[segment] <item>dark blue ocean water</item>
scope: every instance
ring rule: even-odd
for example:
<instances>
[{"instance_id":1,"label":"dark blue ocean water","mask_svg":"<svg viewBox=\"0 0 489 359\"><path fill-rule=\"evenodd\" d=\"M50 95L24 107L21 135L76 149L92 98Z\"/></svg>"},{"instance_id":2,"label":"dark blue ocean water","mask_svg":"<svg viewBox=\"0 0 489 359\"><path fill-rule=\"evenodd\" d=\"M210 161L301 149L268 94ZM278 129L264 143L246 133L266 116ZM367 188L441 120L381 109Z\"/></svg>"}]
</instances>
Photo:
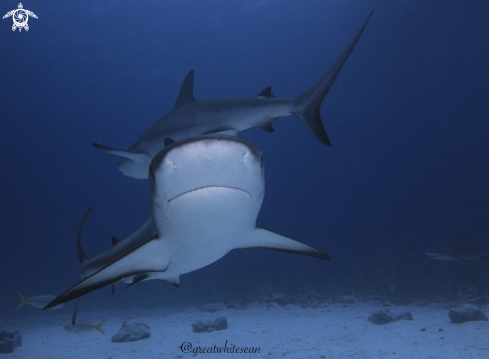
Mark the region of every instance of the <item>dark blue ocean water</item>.
<instances>
[{"instance_id":1,"label":"dark blue ocean water","mask_svg":"<svg viewBox=\"0 0 489 359\"><path fill-rule=\"evenodd\" d=\"M111 296L107 287L85 297L84 308L143 307L222 301L233 291L231 276L248 275L256 291L265 285L280 293L293 294L314 289L325 296L381 294L400 301L423 299L450 298L470 285L489 296L488 261L475 260L466 263L434 261L422 253L429 245L451 241L463 229L469 242L489 245L489 2L481 0L404 0L281 1L277 0L109 1L66 2L56 1L23 2L24 7L39 16L29 20L30 31L11 31L12 18L0 20L0 316L11 316L18 302L13 290L29 296L60 293L79 281L76 252L76 234L85 209L94 207L83 236L85 247L91 258L109 249L111 236L123 239L139 227L150 214L147 181L127 178L118 171L117 158L93 149L92 142L126 150L154 121L173 108L181 83L190 68L195 70L195 99L254 96L270 85L277 97L297 97L329 68L359 29L372 9L376 10L363 35L321 107L321 116L333 144L330 148L317 141L293 115L274 122L275 134L254 127L239 134L254 143L265 153L266 195L257 224L317 247L329 254L331 261L263 250L236 250L210 266L182 276L180 288L150 280ZM1 0L1 14L16 8L17 2ZM27 308L31 316L37 309Z\"/></svg>"}]
</instances>

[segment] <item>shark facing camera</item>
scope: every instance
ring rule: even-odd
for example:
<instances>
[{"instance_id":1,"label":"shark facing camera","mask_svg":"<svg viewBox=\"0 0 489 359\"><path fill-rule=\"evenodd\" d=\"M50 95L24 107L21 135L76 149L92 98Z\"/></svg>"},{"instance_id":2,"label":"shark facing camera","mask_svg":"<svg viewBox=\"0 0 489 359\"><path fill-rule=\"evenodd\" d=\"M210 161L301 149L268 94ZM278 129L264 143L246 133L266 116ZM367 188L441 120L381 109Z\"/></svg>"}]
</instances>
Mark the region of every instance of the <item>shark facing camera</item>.
<instances>
[{"instance_id":1,"label":"shark facing camera","mask_svg":"<svg viewBox=\"0 0 489 359\"><path fill-rule=\"evenodd\" d=\"M81 296L111 284L113 294L119 282L133 285L142 281L156 279L180 286L180 276L212 264L234 249L262 248L314 257L329 260L329 256L320 250L304 243L257 226L256 221L261 208L265 192L264 162L262 152L253 144L237 137L240 131L256 126L273 133L272 123L281 117L294 114L315 138L325 145L332 145L319 115L321 104L358 42L374 11L372 11L353 39L329 69L311 87L295 98L276 98L268 87L254 97L195 100L193 94L194 72L190 71L183 82L173 110L163 116L151 126L125 151L114 149L94 143L95 148L121 157L118 167L122 173L133 178L148 179L151 215L141 227L122 241L112 238L112 249L92 259L88 258L82 246L82 231L91 209L85 213L78 231L77 251L81 281L48 303L43 309L50 309L77 298L72 320L74 326ZM90 330L100 327L89 322L76 330Z\"/></svg>"},{"instance_id":2,"label":"shark facing camera","mask_svg":"<svg viewBox=\"0 0 489 359\"><path fill-rule=\"evenodd\" d=\"M132 285L142 281L156 279L168 282L176 286L180 286L180 275L202 268L218 260L233 249L262 248L304 255L329 260L329 256L320 250L303 243L257 226L256 220L264 198L265 186L263 155L257 147L248 141L228 135L210 135L189 138L171 144L158 153L152 160L149 181L152 216L135 232L121 242L113 241L113 247L107 252L90 260L85 253L81 241L81 232L90 211L85 214L79 231L78 242L79 269L82 280L46 305L45 310L84 295L107 285L112 285L113 291L119 281Z\"/></svg>"}]
</instances>

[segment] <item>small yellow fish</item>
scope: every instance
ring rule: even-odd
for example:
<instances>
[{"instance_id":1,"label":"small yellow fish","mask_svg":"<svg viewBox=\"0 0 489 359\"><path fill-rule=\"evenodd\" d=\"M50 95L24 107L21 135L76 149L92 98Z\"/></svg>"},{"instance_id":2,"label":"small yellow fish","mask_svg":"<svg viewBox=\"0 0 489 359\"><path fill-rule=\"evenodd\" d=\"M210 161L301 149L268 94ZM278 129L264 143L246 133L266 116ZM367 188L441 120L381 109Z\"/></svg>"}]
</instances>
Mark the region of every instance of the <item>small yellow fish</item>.
<instances>
[{"instance_id":1,"label":"small yellow fish","mask_svg":"<svg viewBox=\"0 0 489 359\"><path fill-rule=\"evenodd\" d=\"M39 308L43 308L56 297L52 295L40 295L29 298L24 297L23 295L18 292L13 292L19 296L21 302L17 308L13 310L15 311L18 310L26 304L28 304L34 307ZM49 309L59 309L63 307L63 304L61 304Z\"/></svg>"},{"instance_id":2,"label":"small yellow fish","mask_svg":"<svg viewBox=\"0 0 489 359\"><path fill-rule=\"evenodd\" d=\"M68 325L63 327L64 330L70 332L77 334L79 334L85 332L89 332L95 329L105 336L105 333L102 328L103 324L105 323L107 319L103 320L102 322L97 325L90 322L86 320L81 319L79 320L88 324L82 324Z\"/></svg>"}]
</instances>

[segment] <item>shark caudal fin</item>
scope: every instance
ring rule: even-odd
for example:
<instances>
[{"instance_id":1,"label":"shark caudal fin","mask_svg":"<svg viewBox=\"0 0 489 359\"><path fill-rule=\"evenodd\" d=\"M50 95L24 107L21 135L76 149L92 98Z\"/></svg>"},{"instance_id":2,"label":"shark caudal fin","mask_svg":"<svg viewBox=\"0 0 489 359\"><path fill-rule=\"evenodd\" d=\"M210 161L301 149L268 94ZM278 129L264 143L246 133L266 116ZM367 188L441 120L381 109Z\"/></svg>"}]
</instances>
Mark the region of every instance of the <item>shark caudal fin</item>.
<instances>
[{"instance_id":1,"label":"shark caudal fin","mask_svg":"<svg viewBox=\"0 0 489 359\"><path fill-rule=\"evenodd\" d=\"M292 112L298 117L308 130L321 142L329 146L331 143L323 124L320 115L320 107L324 99L356 45L362 34L374 11L372 11L363 25L349 45L326 73L315 83L311 87L296 98L297 106Z\"/></svg>"},{"instance_id":2,"label":"shark caudal fin","mask_svg":"<svg viewBox=\"0 0 489 359\"><path fill-rule=\"evenodd\" d=\"M258 248L268 249L285 252L310 256L326 260L330 260L330 257L325 253L318 249L296 240L265 229L260 227L257 227L245 243L235 249Z\"/></svg>"}]
</instances>

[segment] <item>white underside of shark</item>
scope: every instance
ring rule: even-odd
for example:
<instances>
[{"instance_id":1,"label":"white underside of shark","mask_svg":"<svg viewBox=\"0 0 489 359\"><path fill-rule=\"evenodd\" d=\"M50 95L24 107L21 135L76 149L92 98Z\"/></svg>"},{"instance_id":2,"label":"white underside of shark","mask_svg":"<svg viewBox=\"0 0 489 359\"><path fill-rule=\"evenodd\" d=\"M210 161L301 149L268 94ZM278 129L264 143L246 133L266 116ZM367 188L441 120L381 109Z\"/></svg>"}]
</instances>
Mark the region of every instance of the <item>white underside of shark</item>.
<instances>
[{"instance_id":1,"label":"white underside of shark","mask_svg":"<svg viewBox=\"0 0 489 359\"><path fill-rule=\"evenodd\" d=\"M330 259L325 253L301 242L258 227L256 221L264 196L265 188L263 156L258 148L245 140L225 135L193 137L170 145L153 158L149 171L150 196L152 215L137 231L104 254L89 260L85 255L79 242L80 273L83 280L53 300L45 309L76 298L107 285L120 282L135 283L145 280L156 279L166 281L178 286L180 282L180 275L202 268L218 260L231 250L246 248L264 248L312 256L323 259Z\"/></svg>"},{"instance_id":2,"label":"white underside of shark","mask_svg":"<svg viewBox=\"0 0 489 359\"><path fill-rule=\"evenodd\" d=\"M237 136L240 131L256 126L260 127L269 132L273 132L272 123L279 118L293 114L297 116L306 127L318 140L327 145L332 145L320 117L320 107L324 99L356 45L373 13L373 11L351 42L327 72L307 90L295 98L278 98L272 95L270 86L264 90L256 97L242 98L222 98L199 100L195 100L193 96L193 87L194 75L193 70L189 72L181 87L174 109L159 119L126 151L111 148L97 144L93 144L95 148L121 157L119 164L120 171L128 176L141 179L147 178L149 166L153 157L161 151L168 143L195 136L213 134L225 134Z\"/></svg>"}]
</instances>

